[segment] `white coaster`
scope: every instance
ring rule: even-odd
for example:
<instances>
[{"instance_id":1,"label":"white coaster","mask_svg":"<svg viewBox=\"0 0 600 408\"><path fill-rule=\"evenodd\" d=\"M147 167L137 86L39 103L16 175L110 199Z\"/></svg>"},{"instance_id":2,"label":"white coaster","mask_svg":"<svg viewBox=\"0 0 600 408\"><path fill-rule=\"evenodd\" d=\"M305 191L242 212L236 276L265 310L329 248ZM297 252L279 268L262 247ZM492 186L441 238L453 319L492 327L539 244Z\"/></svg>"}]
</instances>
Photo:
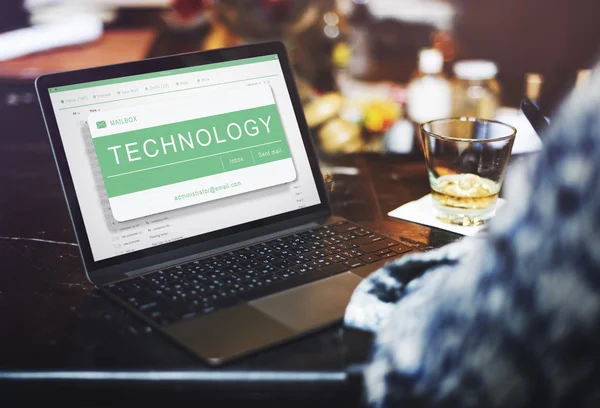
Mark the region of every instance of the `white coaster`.
<instances>
[{"instance_id":1,"label":"white coaster","mask_svg":"<svg viewBox=\"0 0 600 408\"><path fill-rule=\"evenodd\" d=\"M446 223L440 220L434 216L432 198L431 193L419 199L405 204L388 213L389 216L412 222L435 227L457 233L463 235L473 236L480 232L486 226L484 225L467 227ZM505 205L506 200L499 198L496 205L498 210Z\"/></svg>"}]
</instances>

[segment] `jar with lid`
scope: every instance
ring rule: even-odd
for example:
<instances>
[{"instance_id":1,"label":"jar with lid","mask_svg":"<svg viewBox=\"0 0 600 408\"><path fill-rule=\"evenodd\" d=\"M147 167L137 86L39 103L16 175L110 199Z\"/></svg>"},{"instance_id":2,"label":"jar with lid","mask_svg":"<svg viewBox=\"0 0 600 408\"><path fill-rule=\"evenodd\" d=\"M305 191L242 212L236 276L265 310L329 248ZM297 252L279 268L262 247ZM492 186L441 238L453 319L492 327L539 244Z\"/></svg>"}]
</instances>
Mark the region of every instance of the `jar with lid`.
<instances>
[{"instance_id":1,"label":"jar with lid","mask_svg":"<svg viewBox=\"0 0 600 408\"><path fill-rule=\"evenodd\" d=\"M452 116L457 117L466 116L487 119L494 119L500 102L501 92L501 88L499 82L495 79L498 69L495 63L491 61L481 60L467 60L454 63L454 73L455 77L452 82L453 93L452 112Z\"/></svg>"}]
</instances>

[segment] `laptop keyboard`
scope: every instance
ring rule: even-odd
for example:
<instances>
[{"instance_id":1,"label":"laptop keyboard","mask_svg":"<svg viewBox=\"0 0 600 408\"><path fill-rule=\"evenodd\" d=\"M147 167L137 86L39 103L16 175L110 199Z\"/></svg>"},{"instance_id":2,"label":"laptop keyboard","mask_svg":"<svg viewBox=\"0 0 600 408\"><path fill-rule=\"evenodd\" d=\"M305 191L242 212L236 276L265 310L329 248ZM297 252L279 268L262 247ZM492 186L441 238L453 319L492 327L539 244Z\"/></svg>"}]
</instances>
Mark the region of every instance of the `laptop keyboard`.
<instances>
[{"instance_id":1,"label":"laptop keyboard","mask_svg":"<svg viewBox=\"0 0 600 408\"><path fill-rule=\"evenodd\" d=\"M410 251L411 249L393 240L342 220L338 223L313 229L249 246L244 248L157 271L105 286L108 291L122 299L159 325L164 326L255 299L290 288L337 274Z\"/></svg>"}]
</instances>

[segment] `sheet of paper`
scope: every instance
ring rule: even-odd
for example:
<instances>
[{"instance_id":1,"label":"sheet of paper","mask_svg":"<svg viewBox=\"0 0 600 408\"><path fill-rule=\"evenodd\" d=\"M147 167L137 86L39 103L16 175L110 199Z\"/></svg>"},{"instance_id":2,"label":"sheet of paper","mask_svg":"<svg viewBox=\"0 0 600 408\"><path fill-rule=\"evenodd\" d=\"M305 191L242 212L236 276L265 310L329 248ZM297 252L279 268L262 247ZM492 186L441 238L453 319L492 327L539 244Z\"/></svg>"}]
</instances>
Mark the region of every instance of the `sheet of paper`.
<instances>
[{"instance_id":1,"label":"sheet of paper","mask_svg":"<svg viewBox=\"0 0 600 408\"><path fill-rule=\"evenodd\" d=\"M517 135L513 145L512 154L520 154L534 152L540 150L542 147L542 141L522 112L513 108L500 108L497 113L496 120L510 125L517 129Z\"/></svg>"}]
</instances>

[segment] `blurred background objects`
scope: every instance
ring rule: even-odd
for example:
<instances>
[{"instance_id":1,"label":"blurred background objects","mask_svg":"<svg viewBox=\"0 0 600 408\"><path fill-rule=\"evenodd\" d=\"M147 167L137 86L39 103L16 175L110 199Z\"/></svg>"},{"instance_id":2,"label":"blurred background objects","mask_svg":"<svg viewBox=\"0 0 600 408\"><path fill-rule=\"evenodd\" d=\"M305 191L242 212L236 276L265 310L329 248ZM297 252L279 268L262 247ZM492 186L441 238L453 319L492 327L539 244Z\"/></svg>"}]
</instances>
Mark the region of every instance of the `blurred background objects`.
<instances>
[{"instance_id":1,"label":"blurred background objects","mask_svg":"<svg viewBox=\"0 0 600 408\"><path fill-rule=\"evenodd\" d=\"M0 6L0 43L12 31L29 26L49 28L63 26L84 16L104 24L102 35L83 34L84 28L68 28L72 34L70 48L51 49L66 43L46 41L29 50L23 40L21 53L37 52L0 63L0 77L3 81L34 77L42 73L114 63L159 56L277 39L283 41L289 49L314 139L324 154L345 154L365 151L399 153L418 151L420 144L416 129L419 122L441 116L466 115L489 118L501 116L518 123L518 111L506 108L515 107L525 95L533 96L546 114L551 114L563 95L573 87L578 76L584 80L586 71L596 58L600 43L600 3L596 0L581 0L569 3L562 0L366 0L4 0ZM450 77L451 93L449 107L447 82ZM423 60L420 56L429 55L428 62Z\"/></svg>"},{"instance_id":2,"label":"blurred background objects","mask_svg":"<svg viewBox=\"0 0 600 408\"><path fill-rule=\"evenodd\" d=\"M13 0L9 0L2 3L0 17L0 32L4 31L8 31L24 27L29 23L29 14L24 6L22 1Z\"/></svg>"}]
</instances>

